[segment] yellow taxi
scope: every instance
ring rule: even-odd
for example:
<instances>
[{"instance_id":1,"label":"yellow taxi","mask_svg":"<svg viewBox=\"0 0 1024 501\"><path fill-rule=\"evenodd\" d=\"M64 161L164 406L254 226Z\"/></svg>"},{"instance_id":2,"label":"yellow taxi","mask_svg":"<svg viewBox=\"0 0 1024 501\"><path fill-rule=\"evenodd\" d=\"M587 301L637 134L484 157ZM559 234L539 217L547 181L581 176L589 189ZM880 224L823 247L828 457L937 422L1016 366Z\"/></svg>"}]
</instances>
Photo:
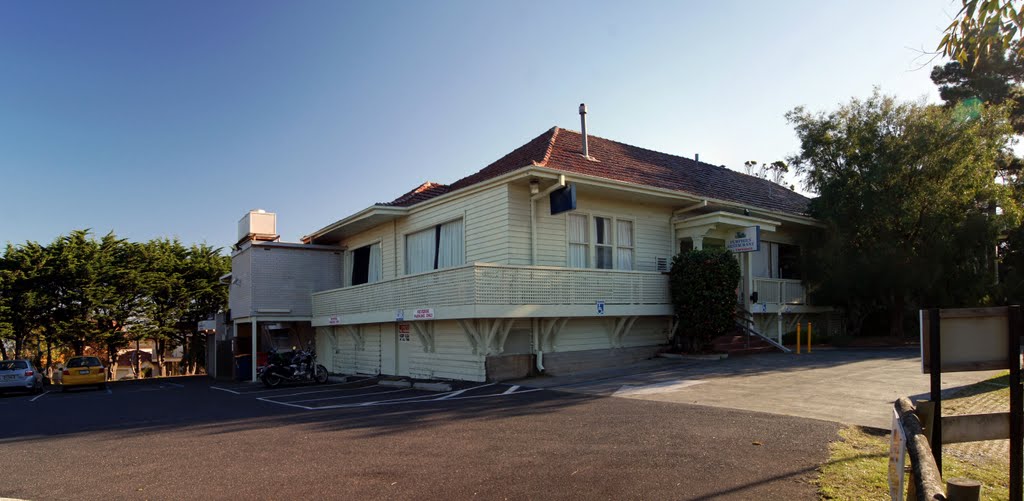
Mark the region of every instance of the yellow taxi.
<instances>
[{"instance_id":1,"label":"yellow taxi","mask_svg":"<svg viewBox=\"0 0 1024 501\"><path fill-rule=\"evenodd\" d=\"M65 391L71 387L90 386L95 386L101 389L106 388L106 369L97 357L84 356L80 357L74 357L68 360L62 373L61 384L61 390Z\"/></svg>"}]
</instances>

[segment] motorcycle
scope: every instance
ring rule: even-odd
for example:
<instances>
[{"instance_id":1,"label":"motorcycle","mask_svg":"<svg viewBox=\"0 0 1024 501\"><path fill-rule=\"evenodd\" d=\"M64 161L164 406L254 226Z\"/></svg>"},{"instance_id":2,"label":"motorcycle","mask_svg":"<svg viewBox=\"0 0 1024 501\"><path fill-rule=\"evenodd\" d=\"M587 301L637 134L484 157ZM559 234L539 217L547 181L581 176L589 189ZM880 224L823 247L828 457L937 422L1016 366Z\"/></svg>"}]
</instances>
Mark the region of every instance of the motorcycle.
<instances>
[{"instance_id":1,"label":"motorcycle","mask_svg":"<svg viewBox=\"0 0 1024 501\"><path fill-rule=\"evenodd\" d=\"M316 364L315 349L310 342L306 350L298 350L293 346L293 351L280 354L274 349L270 351L266 366L260 371L259 378L267 388L274 388L285 382L310 382L320 384L326 383L328 379L327 369L322 365Z\"/></svg>"}]
</instances>

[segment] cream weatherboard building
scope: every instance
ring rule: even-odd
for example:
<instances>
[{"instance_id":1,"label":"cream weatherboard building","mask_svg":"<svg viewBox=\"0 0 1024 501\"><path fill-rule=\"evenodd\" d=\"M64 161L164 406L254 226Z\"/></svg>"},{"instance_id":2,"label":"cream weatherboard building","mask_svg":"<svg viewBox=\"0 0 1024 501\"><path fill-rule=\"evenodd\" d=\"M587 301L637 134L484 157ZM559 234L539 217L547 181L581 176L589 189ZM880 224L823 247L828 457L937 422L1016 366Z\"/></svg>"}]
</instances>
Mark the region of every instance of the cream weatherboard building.
<instances>
[{"instance_id":1,"label":"cream weatherboard building","mask_svg":"<svg viewBox=\"0 0 1024 501\"><path fill-rule=\"evenodd\" d=\"M390 202L376 204L305 236L302 244L272 249L284 257L307 250L323 262L315 270L289 274L305 281L303 285L266 283L265 295L280 287L311 292L305 305L266 305L269 322L291 321L297 331L313 331L320 360L335 374L373 374L479 381L523 376L540 371L557 374L648 358L666 344L674 329L666 271L679 249L720 246L749 227L759 228L760 251L738 254L744 277L737 292L757 331L773 337L804 315L825 313L831 309L809 305L799 274L799 238L817 225L806 214L808 199L775 183L690 159L661 153L556 127L547 131L483 169L449 185L427 182ZM233 313L237 325L251 323L250 333L259 331L256 309L245 318ZM236 258L261 246L242 243ZM238 259L234 265L246 263L249 282L254 272L250 260ZM552 211L552 200L568 209ZM337 281L337 286L312 285Z\"/></svg>"}]
</instances>

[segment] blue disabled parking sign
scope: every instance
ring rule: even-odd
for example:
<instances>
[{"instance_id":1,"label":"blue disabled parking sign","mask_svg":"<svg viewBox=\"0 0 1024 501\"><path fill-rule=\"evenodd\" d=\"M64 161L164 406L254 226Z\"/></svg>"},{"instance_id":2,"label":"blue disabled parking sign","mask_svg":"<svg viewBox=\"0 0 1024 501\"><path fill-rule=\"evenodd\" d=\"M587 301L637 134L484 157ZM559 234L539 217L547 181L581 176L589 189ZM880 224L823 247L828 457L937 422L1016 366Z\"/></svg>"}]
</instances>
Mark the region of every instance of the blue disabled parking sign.
<instances>
[{"instance_id":1,"label":"blue disabled parking sign","mask_svg":"<svg viewBox=\"0 0 1024 501\"><path fill-rule=\"evenodd\" d=\"M597 301L596 304L596 311L598 315L604 315L605 313L605 301Z\"/></svg>"}]
</instances>

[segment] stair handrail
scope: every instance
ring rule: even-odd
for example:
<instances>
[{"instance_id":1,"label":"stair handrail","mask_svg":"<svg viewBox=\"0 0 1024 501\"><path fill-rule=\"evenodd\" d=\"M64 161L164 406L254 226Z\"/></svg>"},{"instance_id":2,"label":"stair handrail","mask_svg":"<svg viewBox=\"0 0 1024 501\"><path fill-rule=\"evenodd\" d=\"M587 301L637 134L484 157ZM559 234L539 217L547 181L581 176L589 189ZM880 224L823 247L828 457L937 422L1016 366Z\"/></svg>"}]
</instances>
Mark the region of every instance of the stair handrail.
<instances>
[{"instance_id":1,"label":"stair handrail","mask_svg":"<svg viewBox=\"0 0 1024 501\"><path fill-rule=\"evenodd\" d=\"M747 335L747 345L749 348L749 339L750 335L755 335L768 343L786 353L791 353L791 350L774 340L764 335L750 327L740 322L736 322L736 326L742 330ZM741 310L746 311L745 309L737 308Z\"/></svg>"}]
</instances>

